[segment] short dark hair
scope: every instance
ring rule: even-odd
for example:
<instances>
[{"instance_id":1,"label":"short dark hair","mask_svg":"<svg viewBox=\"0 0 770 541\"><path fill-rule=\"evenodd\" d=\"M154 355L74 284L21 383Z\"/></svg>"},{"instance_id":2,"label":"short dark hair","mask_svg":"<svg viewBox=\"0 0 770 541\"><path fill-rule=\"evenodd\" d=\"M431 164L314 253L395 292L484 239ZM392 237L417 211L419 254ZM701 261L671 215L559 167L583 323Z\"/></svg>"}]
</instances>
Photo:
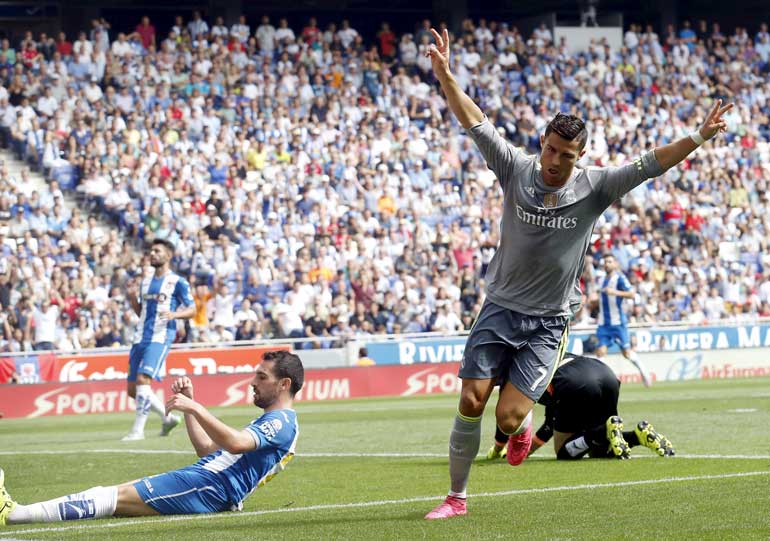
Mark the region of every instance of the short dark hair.
<instances>
[{"instance_id":1,"label":"short dark hair","mask_svg":"<svg viewBox=\"0 0 770 541\"><path fill-rule=\"evenodd\" d=\"M285 350L276 350L266 352L263 356L263 360L273 362L273 373L278 379L287 378L291 380L290 394L293 398L302 388L304 383L304 369L301 360L297 355Z\"/></svg>"},{"instance_id":2,"label":"short dark hair","mask_svg":"<svg viewBox=\"0 0 770 541\"><path fill-rule=\"evenodd\" d=\"M152 241L151 246L162 245L169 251L171 255L174 255L176 250L174 243L167 239L156 238Z\"/></svg>"},{"instance_id":3,"label":"short dark hair","mask_svg":"<svg viewBox=\"0 0 770 541\"><path fill-rule=\"evenodd\" d=\"M587 141L588 134L584 121L578 117L573 115L567 115L558 113L548 124L545 131L545 138L552 132L553 132L565 139L571 141L575 140L579 143L581 151L585 146Z\"/></svg>"}]
</instances>

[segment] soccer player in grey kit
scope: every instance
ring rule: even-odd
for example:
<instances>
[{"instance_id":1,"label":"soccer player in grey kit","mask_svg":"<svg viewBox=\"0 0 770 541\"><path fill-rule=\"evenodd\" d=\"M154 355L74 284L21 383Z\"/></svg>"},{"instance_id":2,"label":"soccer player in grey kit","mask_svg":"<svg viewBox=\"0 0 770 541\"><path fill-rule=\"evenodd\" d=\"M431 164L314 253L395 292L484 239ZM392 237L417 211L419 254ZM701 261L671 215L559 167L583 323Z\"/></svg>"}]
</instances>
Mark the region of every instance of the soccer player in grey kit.
<instances>
[{"instance_id":1,"label":"soccer player in grey kit","mask_svg":"<svg viewBox=\"0 0 770 541\"><path fill-rule=\"evenodd\" d=\"M474 141L499 181L504 197L500 243L487 271L487 297L469 336L459 372L462 382L459 406L450 435L449 448L450 492L445 500L424 517L428 519L443 519L466 514L466 489L472 462L479 451L482 413L499 376L504 382L495 410L497 426L509 436L507 459L514 466L525 459L531 443L531 410L548 385L566 345L568 320L572 308L579 304L578 281L595 222L609 205L646 180L662 174L727 127L722 115L733 106L718 99L699 129L679 140L646 153L623 167L575 169L576 162L583 156L588 135L583 121L576 116L559 114L549 124L540 138L542 150L539 160L508 144L469 96L462 91L449 68L449 34L432 31L435 42L427 53L452 113Z\"/></svg>"}]
</instances>

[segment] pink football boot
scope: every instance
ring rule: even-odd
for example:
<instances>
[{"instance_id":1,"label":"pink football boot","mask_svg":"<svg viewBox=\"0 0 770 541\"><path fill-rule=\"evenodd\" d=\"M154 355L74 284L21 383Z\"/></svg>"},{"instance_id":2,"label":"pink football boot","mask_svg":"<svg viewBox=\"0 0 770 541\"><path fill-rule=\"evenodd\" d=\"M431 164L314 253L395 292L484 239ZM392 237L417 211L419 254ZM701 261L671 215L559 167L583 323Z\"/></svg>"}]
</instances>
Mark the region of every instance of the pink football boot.
<instances>
[{"instance_id":1,"label":"pink football boot","mask_svg":"<svg viewBox=\"0 0 770 541\"><path fill-rule=\"evenodd\" d=\"M510 465L516 466L522 463L528 455L531 444L532 436L531 424L525 431L520 434L510 436L507 446L507 460Z\"/></svg>"},{"instance_id":2,"label":"pink football boot","mask_svg":"<svg viewBox=\"0 0 770 541\"><path fill-rule=\"evenodd\" d=\"M425 519L429 520L444 519L467 514L466 503L466 499L451 496L447 496L444 501L425 516Z\"/></svg>"}]
</instances>

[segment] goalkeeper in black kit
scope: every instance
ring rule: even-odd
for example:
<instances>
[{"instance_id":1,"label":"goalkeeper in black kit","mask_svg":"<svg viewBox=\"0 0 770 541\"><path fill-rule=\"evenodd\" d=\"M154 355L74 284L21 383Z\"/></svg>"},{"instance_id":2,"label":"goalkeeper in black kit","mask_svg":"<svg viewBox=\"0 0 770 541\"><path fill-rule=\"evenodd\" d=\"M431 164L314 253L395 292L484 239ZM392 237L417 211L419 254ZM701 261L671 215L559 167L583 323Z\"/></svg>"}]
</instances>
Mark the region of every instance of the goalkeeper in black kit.
<instances>
[{"instance_id":1,"label":"goalkeeper in black kit","mask_svg":"<svg viewBox=\"0 0 770 541\"><path fill-rule=\"evenodd\" d=\"M550 384L538 402L545 406L545 419L533 438L529 451L530 455L553 438L557 460L572 460L585 457L628 459L632 447L643 445L663 457L673 456L675 452L670 440L655 430L649 422L640 420L632 430L624 431L623 421L618 414L618 403L620 383L611 368L598 359L568 354L557 370ZM498 427L495 436L495 444L486 455L488 459L503 458L509 436L501 432Z\"/></svg>"}]
</instances>

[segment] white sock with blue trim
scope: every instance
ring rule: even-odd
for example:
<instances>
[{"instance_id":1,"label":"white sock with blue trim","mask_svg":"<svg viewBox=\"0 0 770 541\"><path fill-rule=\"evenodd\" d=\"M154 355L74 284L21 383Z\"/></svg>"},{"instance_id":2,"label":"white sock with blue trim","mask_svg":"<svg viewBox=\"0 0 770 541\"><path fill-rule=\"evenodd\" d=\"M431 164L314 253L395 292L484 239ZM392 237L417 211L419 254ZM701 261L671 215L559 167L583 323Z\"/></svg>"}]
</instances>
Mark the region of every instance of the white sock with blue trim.
<instances>
[{"instance_id":1,"label":"white sock with blue trim","mask_svg":"<svg viewBox=\"0 0 770 541\"><path fill-rule=\"evenodd\" d=\"M156 394L152 390L149 386L147 386L150 390L147 398L149 402L151 410L159 415L164 421L164 422L168 421L170 416L166 416L165 411L165 405Z\"/></svg>"},{"instance_id":2,"label":"white sock with blue trim","mask_svg":"<svg viewBox=\"0 0 770 541\"><path fill-rule=\"evenodd\" d=\"M83 492L42 502L26 505L17 504L7 518L7 524L17 524L100 518L112 516L115 512L117 504L117 486L105 487L100 486L91 488Z\"/></svg>"},{"instance_id":3,"label":"white sock with blue trim","mask_svg":"<svg viewBox=\"0 0 770 541\"><path fill-rule=\"evenodd\" d=\"M150 385L136 385L136 396L135 400L136 404L136 415L132 430L132 433L143 434L149 412L152 406L151 395L153 394Z\"/></svg>"}]
</instances>

